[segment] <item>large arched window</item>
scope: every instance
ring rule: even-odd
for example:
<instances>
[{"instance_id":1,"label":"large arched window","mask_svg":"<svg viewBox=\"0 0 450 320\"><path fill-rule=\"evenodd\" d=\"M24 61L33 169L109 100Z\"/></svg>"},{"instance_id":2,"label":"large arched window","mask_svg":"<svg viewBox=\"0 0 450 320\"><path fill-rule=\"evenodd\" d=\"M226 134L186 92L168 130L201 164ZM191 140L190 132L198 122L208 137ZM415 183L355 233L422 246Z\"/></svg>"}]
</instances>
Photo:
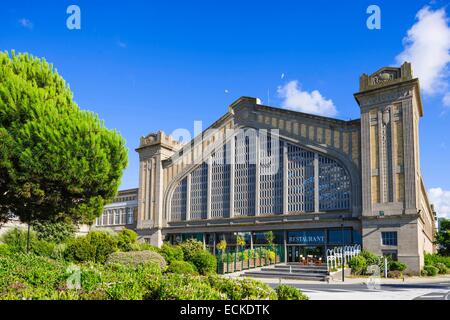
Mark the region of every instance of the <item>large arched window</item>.
<instances>
[{"instance_id":1,"label":"large arched window","mask_svg":"<svg viewBox=\"0 0 450 320\"><path fill-rule=\"evenodd\" d=\"M233 137L231 142L218 148L210 155L209 159L193 170L176 185L170 203L170 221L183 221L188 217L193 220L262 215L307 213L316 211L321 212L336 210L349 210L351 205L351 186L349 174L337 161L327 156L308 150L286 141L278 140L268 135L257 134L256 138L244 135ZM231 155L235 161L229 161Z\"/></svg>"}]
</instances>

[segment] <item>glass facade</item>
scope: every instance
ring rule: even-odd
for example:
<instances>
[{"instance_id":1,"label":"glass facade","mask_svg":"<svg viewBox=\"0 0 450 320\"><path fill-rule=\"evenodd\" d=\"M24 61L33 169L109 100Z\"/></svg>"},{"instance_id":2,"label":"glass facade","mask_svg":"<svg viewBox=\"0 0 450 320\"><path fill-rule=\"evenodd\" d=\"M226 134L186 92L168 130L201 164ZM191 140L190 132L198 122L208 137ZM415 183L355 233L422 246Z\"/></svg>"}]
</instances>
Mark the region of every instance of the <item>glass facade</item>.
<instances>
[{"instance_id":1,"label":"glass facade","mask_svg":"<svg viewBox=\"0 0 450 320\"><path fill-rule=\"evenodd\" d=\"M327 249L331 249L342 244L342 238L344 238L344 245L348 245L361 244L361 235L359 231L347 227L343 229L337 228L311 229L305 230L278 230L272 231L273 237L273 244L283 246L286 240L286 245L288 261L298 261L298 257L312 255L318 257L324 257ZM174 234L168 236L166 240L174 244L193 238L201 242L204 240L205 246L212 252L217 252L216 246L221 240L225 240L227 244L226 252L235 252L237 248L237 236L242 236L245 241L245 245L239 247L239 249L245 249L256 248L268 245L267 236L267 231L246 231L242 232L227 232L205 233L196 233ZM284 238L286 232L286 239Z\"/></svg>"},{"instance_id":2,"label":"glass facade","mask_svg":"<svg viewBox=\"0 0 450 320\"><path fill-rule=\"evenodd\" d=\"M191 179L183 178L176 186L171 199L171 221L185 221L187 214L187 197L190 201L190 219L195 220L207 219L208 215L208 188L210 188L210 210L209 215L211 219L246 216L306 213L313 212L317 209L321 212L340 210L347 211L351 209L351 188L350 177L345 169L335 160L325 156L302 148L296 145L265 135L258 133L233 137L234 141L218 148L211 154L210 159L206 161L189 173ZM286 209L283 204L284 196L287 196ZM231 191L233 191L234 201L231 206ZM226 161L231 159L230 155L234 155L234 161ZM229 180L234 176L233 183ZM190 182L190 189L186 186ZM234 150L229 149L234 145ZM229 211L234 208L233 212Z\"/></svg>"}]
</instances>

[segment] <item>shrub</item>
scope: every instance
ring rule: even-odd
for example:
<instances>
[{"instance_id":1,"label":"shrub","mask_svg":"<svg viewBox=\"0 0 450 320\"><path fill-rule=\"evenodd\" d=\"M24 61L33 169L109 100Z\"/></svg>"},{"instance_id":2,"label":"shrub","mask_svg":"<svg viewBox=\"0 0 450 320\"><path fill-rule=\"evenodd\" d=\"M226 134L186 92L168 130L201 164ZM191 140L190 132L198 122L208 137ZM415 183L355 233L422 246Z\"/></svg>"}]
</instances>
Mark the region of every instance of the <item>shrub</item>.
<instances>
[{"instance_id":1,"label":"shrub","mask_svg":"<svg viewBox=\"0 0 450 320\"><path fill-rule=\"evenodd\" d=\"M21 252L25 253L27 246L27 230L20 228L15 228L8 231L2 236L1 241L9 246L9 249L13 252ZM33 242L36 242L37 238L35 232L31 230L30 233L30 247Z\"/></svg>"},{"instance_id":2,"label":"shrub","mask_svg":"<svg viewBox=\"0 0 450 320\"><path fill-rule=\"evenodd\" d=\"M433 265L438 269L438 273L440 274L444 274L448 273L448 269L446 265L444 263L438 262Z\"/></svg>"},{"instance_id":3,"label":"shrub","mask_svg":"<svg viewBox=\"0 0 450 320\"><path fill-rule=\"evenodd\" d=\"M250 279L231 279L222 277L215 275L209 275L208 278L209 284L214 288L225 295L227 299L234 300L265 300L269 299L274 300L277 298L276 292L266 284L262 282L256 280Z\"/></svg>"},{"instance_id":4,"label":"shrub","mask_svg":"<svg viewBox=\"0 0 450 320\"><path fill-rule=\"evenodd\" d=\"M27 230L18 228L16 228L9 231L2 237L2 241L7 244L9 252L20 253L27 253ZM30 230L30 253L35 253L36 255L54 258L59 258L55 253L57 246L56 244L48 241L43 240L39 240L35 232Z\"/></svg>"},{"instance_id":5,"label":"shrub","mask_svg":"<svg viewBox=\"0 0 450 320\"><path fill-rule=\"evenodd\" d=\"M72 261L81 262L90 261L98 263L104 263L109 255L113 252L117 250L117 242L115 238L108 234L104 232L98 231L91 231L85 236L76 238L70 241L65 252L65 256L68 260Z\"/></svg>"},{"instance_id":6,"label":"shrub","mask_svg":"<svg viewBox=\"0 0 450 320\"><path fill-rule=\"evenodd\" d=\"M42 240L35 240L32 244L32 252L39 256L52 257L56 247L56 244L54 243Z\"/></svg>"},{"instance_id":7,"label":"shrub","mask_svg":"<svg viewBox=\"0 0 450 320\"><path fill-rule=\"evenodd\" d=\"M147 286L148 291L145 298L155 300L221 300L226 299L226 295L214 288L206 281L204 281L204 277L183 274L169 273L162 277L159 281L148 281Z\"/></svg>"},{"instance_id":8,"label":"shrub","mask_svg":"<svg viewBox=\"0 0 450 320\"><path fill-rule=\"evenodd\" d=\"M186 261L192 261L193 258L196 253L203 250L203 243L195 239L188 239L180 244L179 247L182 249L185 262Z\"/></svg>"},{"instance_id":9,"label":"shrub","mask_svg":"<svg viewBox=\"0 0 450 320\"><path fill-rule=\"evenodd\" d=\"M275 262L276 258L276 253L274 251L268 250L266 253L266 259L267 259L271 262Z\"/></svg>"},{"instance_id":10,"label":"shrub","mask_svg":"<svg viewBox=\"0 0 450 320\"><path fill-rule=\"evenodd\" d=\"M278 300L309 300L309 299L306 295L302 293L302 291L294 287L293 287L286 285L280 285L275 288L278 298Z\"/></svg>"},{"instance_id":11,"label":"shrub","mask_svg":"<svg viewBox=\"0 0 450 320\"><path fill-rule=\"evenodd\" d=\"M130 251L153 251L159 253L160 253L161 250L157 247L147 243L138 241L130 245Z\"/></svg>"},{"instance_id":12,"label":"shrub","mask_svg":"<svg viewBox=\"0 0 450 320\"><path fill-rule=\"evenodd\" d=\"M200 274L204 275L217 272L216 271L217 266L217 262L216 257L207 251L203 250L198 252L193 256L192 261L192 262L195 266Z\"/></svg>"},{"instance_id":13,"label":"shrub","mask_svg":"<svg viewBox=\"0 0 450 320\"><path fill-rule=\"evenodd\" d=\"M184 261L173 261L168 268L167 271L171 273L184 274L198 274L196 268L192 263Z\"/></svg>"},{"instance_id":14,"label":"shrub","mask_svg":"<svg viewBox=\"0 0 450 320\"><path fill-rule=\"evenodd\" d=\"M436 276L438 273L439 269L434 266L430 265L425 265L422 272L422 275L429 276Z\"/></svg>"},{"instance_id":15,"label":"shrub","mask_svg":"<svg viewBox=\"0 0 450 320\"><path fill-rule=\"evenodd\" d=\"M376 265L380 267L380 269L383 269L384 267L383 259L380 257L366 250L362 250L360 254L360 256L364 257L366 260L366 265L368 266L372 265Z\"/></svg>"},{"instance_id":16,"label":"shrub","mask_svg":"<svg viewBox=\"0 0 450 320\"><path fill-rule=\"evenodd\" d=\"M348 263L352 273L356 275L361 275L365 273L366 272L367 264L367 260L361 255L360 255L353 257Z\"/></svg>"},{"instance_id":17,"label":"shrub","mask_svg":"<svg viewBox=\"0 0 450 320\"><path fill-rule=\"evenodd\" d=\"M0 255L7 255L11 253L10 247L6 244L0 244Z\"/></svg>"},{"instance_id":18,"label":"shrub","mask_svg":"<svg viewBox=\"0 0 450 320\"><path fill-rule=\"evenodd\" d=\"M399 261L390 261L388 265L388 270L391 271L398 271L402 272L407 269L407 265L406 264Z\"/></svg>"},{"instance_id":19,"label":"shrub","mask_svg":"<svg viewBox=\"0 0 450 320\"><path fill-rule=\"evenodd\" d=\"M126 229L122 229L117 235L117 245L120 250L125 251L132 251L132 245L136 243L138 235L137 233L132 230Z\"/></svg>"},{"instance_id":20,"label":"shrub","mask_svg":"<svg viewBox=\"0 0 450 320\"><path fill-rule=\"evenodd\" d=\"M166 262L163 257L159 254L155 252L151 251L131 251L129 252L115 252L110 254L106 260L106 264L110 265L115 263L124 265L129 266L136 267L139 265L153 263L159 265L161 269L165 269L166 265Z\"/></svg>"},{"instance_id":21,"label":"shrub","mask_svg":"<svg viewBox=\"0 0 450 320\"><path fill-rule=\"evenodd\" d=\"M434 265L437 263L441 263L445 264L448 269L450 269L450 256L443 256L435 254L425 254L424 261L425 265Z\"/></svg>"},{"instance_id":22,"label":"shrub","mask_svg":"<svg viewBox=\"0 0 450 320\"><path fill-rule=\"evenodd\" d=\"M167 243L164 243L160 250L161 255L164 257L168 264L170 264L174 261L183 261L184 259L183 251L179 246L175 246Z\"/></svg>"},{"instance_id":23,"label":"shrub","mask_svg":"<svg viewBox=\"0 0 450 320\"><path fill-rule=\"evenodd\" d=\"M55 297L57 289L65 283L66 276L65 274L66 264L62 262L58 262L44 257L40 257L32 254L16 253L12 253L9 255L0 256L0 295L1 299L39 299Z\"/></svg>"},{"instance_id":24,"label":"shrub","mask_svg":"<svg viewBox=\"0 0 450 320\"><path fill-rule=\"evenodd\" d=\"M61 243L69 239L74 237L75 233L75 227L72 223L60 222L46 222L34 221L31 225L32 229L36 232L36 235L39 240L42 240L55 243Z\"/></svg>"}]
</instances>

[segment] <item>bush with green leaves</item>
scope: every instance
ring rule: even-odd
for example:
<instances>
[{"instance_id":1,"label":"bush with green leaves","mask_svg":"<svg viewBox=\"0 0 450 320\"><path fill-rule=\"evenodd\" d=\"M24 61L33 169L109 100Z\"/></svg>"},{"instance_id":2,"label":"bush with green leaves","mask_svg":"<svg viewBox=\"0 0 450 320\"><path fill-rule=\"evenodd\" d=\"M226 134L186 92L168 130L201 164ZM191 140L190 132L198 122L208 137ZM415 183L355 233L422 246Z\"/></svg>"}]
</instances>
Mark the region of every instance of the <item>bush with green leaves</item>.
<instances>
[{"instance_id":1,"label":"bush with green leaves","mask_svg":"<svg viewBox=\"0 0 450 320\"><path fill-rule=\"evenodd\" d=\"M309 300L309 297L305 295L302 291L297 288L291 286L285 285L280 285L275 288L278 298L278 300Z\"/></svg>"},{"instance_id":2,"label":"bush with green leaves","mask_svg":"<svg viewBox=\"0 0 450 320\"><path fill-rule=\"evenodd\" d=\"M222 300L227 298L226 294L213 287L201 276L195 276L183 274L171 273L167 273L158 281L150 282L148 293L146 297L147 299L156 300Z\"/></svg>"},{"instance_id":3,"label":"bush with green leaves","mask_svg":"<svg viewBox=\"0 0 450 320\"><path fill-rule=\"evenodd\" d=\"M153 251L159 253L161 252L160 248L159 248L148 243L138 241L136 242L131 244L130 247L131 250L129 251Z\"/></svg>"},{"instance_id":4,"label":"bush with green leaves","mask_svg":"<svg viewBox=\"0 0 450 320\"><path fill-rule=\"evenodd\" d=\"M69 239L74 237L76 228L72 223L68 222L59 222L43 221L45 222L39 221L32 221L31 226L36 235L38 239L50 242L59 244Z\"/></svg>"},{"instance_id":5,"label":"bush with green leaves","mask_svg":"<svg viewBox=\"0 0 450 320\"><path fill-rule=\"evenodd\" d=\"M0 255L6 255L11 253L11 251L10 247L6 244L4 244L0 243Z\"/></svg>"},{"instance_id":6,"label":"bush with green leaves","mask_svg":"<svg viewBox=\"0 0 450 320\"><path fill-rule=\"evenodd\" d=\"M445 264L440 262L438 262L433 265L438 269L438 273L441 274L446 274L450 271L449 270Z\"/></svg>"},{"instance_id":7,"label":"bush with green leaves","mask_svg":"<svg viewBox=\"0 0 450 320\"><path fill-rule=\"evenodd\" d=\"M384 269L384 262L382 257L378 256L371 252L366 250L362 250L360 254L360 256L364 257L366 260L367 267L371 265L376 265L380 267L380 269Z\"/></svg>"},{"instance_id":8,"label":"bush with green leaves","mask_svg":"<svg viewBox=\"0 0 450 320\"><path fill-rule=\"evenodd\" d=\"M167 270L167 272L173 273L184 274L191 274L193 275L198 274L196 267L191 262L183 261L173 261L169 266Z\"/></svg>"},{"instance_id":9,"label":"bush with green leaves","mask_svg":"<svg viewBox=\"0 0 450 320\"><path fill-rule=\"evenodd\" d=\"M407 265L406 264L399 261L393 261L393 260L388 262L388 270L391 271L398 271L402 272L406 270L407 269Z\"/></svg>"},{"instance_id":10,"label":"bush with green leaves","mask_svg":"<svg viewBox=\"0 0 450 320\"><path fill-rule=\"evenodd\" d=\"M437 254L432 254L426 253L424 257L424 264L427 265L434 265L437 263L441 263L445 264L448 269L450 269L450 256L444 256Z\"/></svg>"},{"instance_id":11,"label":"bush with green leaves","mask_svg":"<svg viewBox=\"0 0 450 320\"><path fill-rule=\"evenodd\" d=\"M162 270L164 270L166 266L166 262L163 257L159 254L153 251L131 251L127 252L114 252L109 255L106 261L106 264L120 264L128 266L133 266L135 267L142 264L146 264L153 263L159 265Z\"/></svg>"},{"instance_id":12,"label":"bush with green leaves","mask_svg":"<svg viewBox=\"0 0 450 320\"><path fill-rule=\"evenodd\" d=\"M174 261L182 261L184 260L184 256L183 251L181 247L173 245L166 243L164 243L160 249L160 254L164 257L168 264L170 264Z\"/></svg>"},{"instance_id":13,"label":"bush with green leaves","mask_svg":"<svg viewBox=\"0 0 450 320\"><path fill-rule=\"evenodd\" d=\"M358 255L358 256L353 257L349 262L348 264L351 269L352 274L358 275L362 275L366 273L367 267L367 260L362 255Z\"/></svg>"},{"instance_id":14,"label":"bush with green leaves","mask_svg":"<svg viewBox=\"0 0 450 320\"><path fill-rule=\"evenodd\" d=\"M436 276L438 274L439 270L438 268L432 265L425 265L421 273L422 275L427 276Z\"/></svg>"},{"instance_id":15,"label":"bush with green leaves","mask_svg":"<svg viewBox=\"0 0 450 320\"><path fill-rule=\"evenodd\" d=\"M55 294L58 288L64 285L66 279L65 270L68 265L64 262L56 261L45 257L41 257L33 254L17 253L12 253L7 255L0 255L0 299L26 299L30 298L37 299L49 298L47 299L56 298Z\"/></svg>"},{"instance_id":16,"label":"bush with green leaves","mask_svg":"<svg viewBox=\"0 0 450 320\"><path fill-rule=\"evenodd\" d=\"M27 239L28 237L26 229L19 228L15 228L10 230L3 234L1 238L1 242L8 245L10 250L14 252L26 252L27 244ZM37 237L35 231L30 231L30 243L37 242Z\"/></svg>"},{"instance_id":17,"label":"bush with green leaves","mask_svg":"<svg viewBox=\"0 0 450 320\"><path fill-rule=\"evenodd\" d=\"M188 239L180 244L179 247L182 249L185 262L186 261L192 261L193 258L196 253L204 250L203 245L203 243L195 239Z\"/></svg>"},{"instance_id":18,"label":"bush with green leaves","mask_svg":"<svg viewBox=\"0 0 450 320\"><path fill-rule=\"evenodd\" d=\"M126 251L132 251L133 249L133 244L135 244L137 240L138 236L138 235L135 231L128 229L122 229L117 235L117 245L119 249L119 250Z\"/></svg>"},{"instance_id":19,"label":"bush with green leaves","mask_svg":"<svg viewBox=\"0 0 450 320\"><path fill-rule=\"evenodd\" d=\"M30 235L29 252L37 255L42 256L58 259L62 257L57 253L61 246L54 243L43 240L39 240L35 232L30 229ZM26 229L18 228L14 228L5 233L2 237L2 242L7 245L9 251L19 253L19 252L26 253L27 251L27 241L28 235Z\"/></svg>"},{"instance_id":20,"label":"bush with green leaves","mask_svg":"<svg viewBox=\"0 0 450 320\"><path fill-rule=\"evenodd\" d=\"M32 254L15 253L0 254L0 299L9 299L20 300L25 299L90 300L138 300L145 299L168 300L207 300L212 299L255 300L278 299L275 291L266 284L252 279L228 279L212 275L204 276L170 273L162 274L160 266L153 263L131 265L114 263L103 265L91 262L84 263L78 266L72 265L64 261L58 261ZM79 276L81 288L72 288L68 286L68 280L78 275Z\"/></svg>"},{"instance_id":21,"label":"bush with green leaves","mask_svg":"<svg viewBox=\"0 0 450 320\"><path fill-rule=\"evenodd\" d=\"M216 257L209 252L205 250L204 250L197 252L193 257L191 262L194 264L200 274L205 275L213 273L216 273L217 263Z\"/></svg>"},{"instance_id":22,"label":"bush with green leaves","mask_svg":"<svg viewBox=\"0 0 450 320\"><path fill-rule=\"evenodd\" d=\"M89 261L99 263L104 263L110 254L117 251L117 242L116 238L104 232L98 231L90 231L87 235L73 239L69 242L65 251L65 258L70 261L79 262L84 262Z\"/></svg>"},{"instance_id":23,"label":"bush with green leaves","mask_svg":"<svg viewBox=\"0 0 450 320\"><path fill-rule=\"evenodd\" d=\"M220 292L226 295L227 299L234 300L276 300L277 298L276 292L269 286L262 282L252 279L244 278L246 279L234 279L226 278L215 275L209 275L208 278L209 284Z\"/></svg>"}]
</instances>

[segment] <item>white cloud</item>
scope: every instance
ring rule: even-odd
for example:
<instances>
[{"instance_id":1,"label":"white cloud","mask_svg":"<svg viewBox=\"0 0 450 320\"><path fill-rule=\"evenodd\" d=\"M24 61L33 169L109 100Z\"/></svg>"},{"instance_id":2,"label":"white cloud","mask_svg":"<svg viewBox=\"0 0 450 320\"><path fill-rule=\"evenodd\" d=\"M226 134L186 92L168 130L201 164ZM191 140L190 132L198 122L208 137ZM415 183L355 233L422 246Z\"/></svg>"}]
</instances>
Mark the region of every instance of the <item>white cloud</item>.
<instances>
[{"instance_id":1,"label":"white cloud","mask_svg":"<svg viewBox=\"0 0 450 320\"><path fill-rule=\"evenodd\" d=\"M336 108L332 100L324 98L318 90L315 90L311 92L302 91L299 83L297 80L293 80L283 86L279 86L277 90L278 96L283 99L282 107L288 109L308 113L331 117L337 114Z\"/></svg>"},{"instance_id":2,"label":"white cloud","mask_svg":"<svg viewBox=\"0 0 450 320\"><path fill-rule=\"evenodd\" d=\"M449 94L448 73L448 69L450 61L450 28L448 24L448 19L444 8L433 11L428 5L419 11L416 16L417 21L407 32L407 36L403 39L404 49L396 58L397 64L401 64L405 61L411 61L414 75L419 77L421 88L425 94L431 95L440 94ZM450 96L443 100L444 104L449 102Z\"/></svg>"},{"instance_id":3,"label":"white cloud","mask_svg":"<svg viewBox=\"0 0 450 320\"><path fill-rule=\"evenodd\" d=\"M30 20L25 18L22 18L18 20L19 24L23 27L29 29L33 29L33 24Z\"/></svg>"},{"instance_id":4,"label":"white cloud","mask_svg":"<svg viewBox=\"0 0 450 320\"><path fill-rule=\"evenodd\" d=\"M435 207L438 217L445 217L450 218L450 191L444 190L441 188L430 188L428 194L429 192L430 201Z\"/></svg>"},{"instance_id":5,"label":"white cloud","mask_svg":"<svg viewBox=\"0 0 450 320\"><path fill-rule=\"evenodd\" d=\"M450 107L450 92L447 92L444 96L442 100L444 106L446 107Z\"/></svg>"}]
</instances>

